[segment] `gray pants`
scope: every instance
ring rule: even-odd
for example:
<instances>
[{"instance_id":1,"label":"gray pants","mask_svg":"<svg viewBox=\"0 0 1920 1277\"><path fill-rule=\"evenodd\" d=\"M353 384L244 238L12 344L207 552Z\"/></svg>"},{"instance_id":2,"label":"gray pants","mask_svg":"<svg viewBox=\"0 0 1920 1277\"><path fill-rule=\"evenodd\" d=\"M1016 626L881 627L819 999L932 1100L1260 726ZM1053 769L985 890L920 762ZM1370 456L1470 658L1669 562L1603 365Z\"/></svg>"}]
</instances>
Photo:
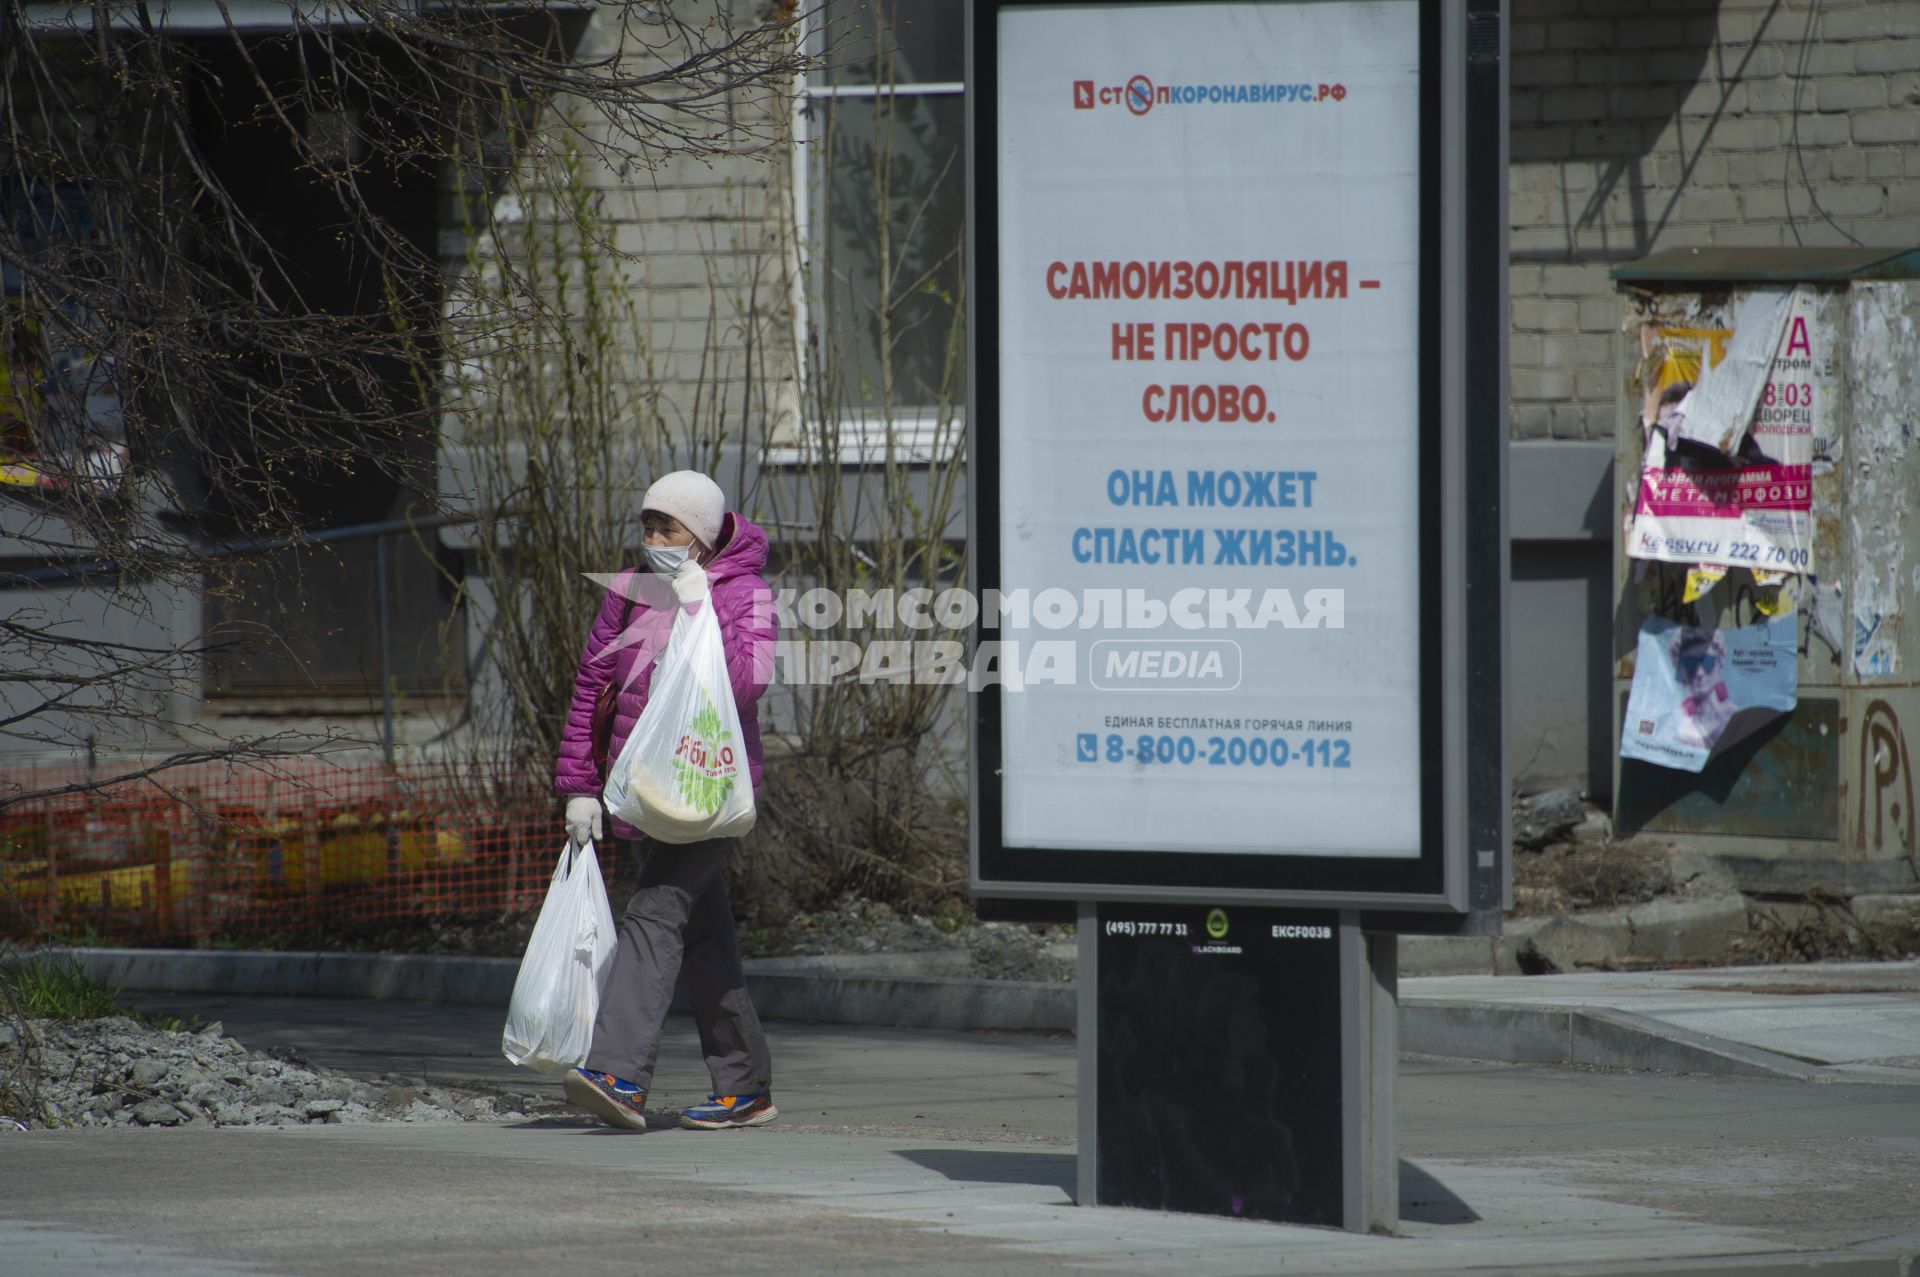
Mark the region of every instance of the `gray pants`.
<instances>
[{"instance_id":1,"label":"gray pants","mask_svg":"<svg viewBox=\"0 0 1920 1277\"><path fill-rule=\"evenodd\" d=\"M722 870L737 840L717 839L684 845L642 843L641 879L620 920L618 947L596 1021L586 1068L624 1078L644 1090L650 1090L663 1026L678 976L683 974L715 1095L755 1095L771 1090L771 1063L767 1045L744 981L734 921Z\"/></svg>"}]
</instances>

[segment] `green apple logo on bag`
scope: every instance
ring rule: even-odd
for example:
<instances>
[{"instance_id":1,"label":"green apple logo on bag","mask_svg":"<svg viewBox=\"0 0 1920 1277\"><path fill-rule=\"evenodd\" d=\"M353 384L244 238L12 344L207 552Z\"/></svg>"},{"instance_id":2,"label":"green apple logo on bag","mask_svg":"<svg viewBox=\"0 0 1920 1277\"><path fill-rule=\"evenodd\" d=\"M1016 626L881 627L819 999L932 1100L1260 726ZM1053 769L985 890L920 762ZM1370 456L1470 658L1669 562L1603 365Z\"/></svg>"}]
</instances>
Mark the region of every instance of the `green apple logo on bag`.
<instances>
[{"instance_id":1,"label":"green apple logo on bag","mask_svg":"<svg viewBox=\"0 0 1920 1277\"><path fill-rule=\"evenodd\" d=\"M725 728L710 695L701 688L701 709L694 716L688 733L682 736L674 753L675 787L680 797L691 807L705 815L718 810L730 794L737 774L735 749L731 743L732 733Z\"/></svg>"}]
</instances>

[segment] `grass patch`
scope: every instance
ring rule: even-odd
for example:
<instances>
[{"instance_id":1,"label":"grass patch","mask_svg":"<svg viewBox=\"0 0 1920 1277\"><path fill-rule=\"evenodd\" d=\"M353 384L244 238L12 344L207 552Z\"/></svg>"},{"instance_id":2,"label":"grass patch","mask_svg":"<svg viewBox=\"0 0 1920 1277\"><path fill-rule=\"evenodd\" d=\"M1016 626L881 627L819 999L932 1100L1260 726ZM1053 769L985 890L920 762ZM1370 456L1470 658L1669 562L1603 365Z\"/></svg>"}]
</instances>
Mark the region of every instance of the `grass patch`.
<instances>
[{"instance_id":1,"label":"grass patch","mask_svg":"<svg viewBox=\"0 0 1920 1277\"><path fill-rule=\"evenodd\" d=\"M21 1013L30 1018L76 1020L101 1018L125 1013L119 1003L117 990L91 977L71 958L55 960L34 957L10 959L0 964L0 978L5 980Z\"/></svg>"},{"instance_id":2,"label":"grass patch","mask_svg":"<svg viewBox=\"0 0 1920 1277\"><path fill-rule=\"evenodd\" d=\"M936 909L932 918L933 924L937 930L946 935L954 935L973 923L973 914L965 903L955 900L948 900L942 902Z\"/></svg>"},{"instance_id":3,"label":"grass patch","mask_svg":"<svg viewBox=\"0 0 1920 1277\"><path fill-rule=\"evenodd\" d=\"M191 1024L176 1017L149 1015L130 1008L121 1001L121 990L91 976L71 957L52 958L16 955L0 959L0 1003L24 1018L72 1021L124 1016L159 1029L175 1031L199 1028L197 1021Z\"/></svg>"}]
</instances>

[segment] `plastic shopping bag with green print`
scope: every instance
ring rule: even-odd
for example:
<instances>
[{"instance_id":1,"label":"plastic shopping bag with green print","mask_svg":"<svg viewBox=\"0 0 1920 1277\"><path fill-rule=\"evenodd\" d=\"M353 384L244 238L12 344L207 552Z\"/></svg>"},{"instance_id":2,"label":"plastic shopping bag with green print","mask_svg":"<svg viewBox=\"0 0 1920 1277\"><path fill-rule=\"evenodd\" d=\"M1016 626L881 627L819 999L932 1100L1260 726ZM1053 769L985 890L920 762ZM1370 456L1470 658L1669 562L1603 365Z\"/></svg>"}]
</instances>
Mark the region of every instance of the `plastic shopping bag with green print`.
<instances>
[{"instance_id":1,"label":"plastic shopping bag with green print","mask_svg":"<svg viewBox=\"0 0 1920 1277\"><path fill-rule=\"evenodd\" d=\"M676 844L743 835L752 828L756 817L751 778L726 663L723 642L710 601L691 613L680 611L655 669L643 711L609 771L604 797L609 811L657 841Z\"/></svg>"}]
</instances>

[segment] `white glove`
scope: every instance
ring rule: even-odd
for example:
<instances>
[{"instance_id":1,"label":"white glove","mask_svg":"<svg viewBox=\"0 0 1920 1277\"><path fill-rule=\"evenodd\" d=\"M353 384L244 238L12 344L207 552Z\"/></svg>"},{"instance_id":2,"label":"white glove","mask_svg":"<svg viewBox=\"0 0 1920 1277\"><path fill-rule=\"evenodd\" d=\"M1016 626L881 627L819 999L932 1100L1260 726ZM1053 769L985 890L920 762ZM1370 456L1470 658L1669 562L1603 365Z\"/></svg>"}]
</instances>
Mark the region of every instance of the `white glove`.
<instances>
[{"instance_id":1,"label":"white glove","mask_svg":"<svg viewBox=\"0 0 1920 1277\"><path fill-rule=\"evenodd\" d=\"M680 605L691 611L701 602L710 597L710 584L708 576L701 566L690 558L684 562L671 579L672 588Z\"/></svg>"},{"instance_id":2,"label":"white glove","mask_svg":"<svg viewBox=\"0 0 1920 1277\"><path fill-rule=\"evenodd\" d=\"M565 823L569 841L576 850L590 841L601 841L604 837L604 830L602 810L599 800L588 796L576 796L568 799L565 811Z\"/></svg>"}]
</instances>

